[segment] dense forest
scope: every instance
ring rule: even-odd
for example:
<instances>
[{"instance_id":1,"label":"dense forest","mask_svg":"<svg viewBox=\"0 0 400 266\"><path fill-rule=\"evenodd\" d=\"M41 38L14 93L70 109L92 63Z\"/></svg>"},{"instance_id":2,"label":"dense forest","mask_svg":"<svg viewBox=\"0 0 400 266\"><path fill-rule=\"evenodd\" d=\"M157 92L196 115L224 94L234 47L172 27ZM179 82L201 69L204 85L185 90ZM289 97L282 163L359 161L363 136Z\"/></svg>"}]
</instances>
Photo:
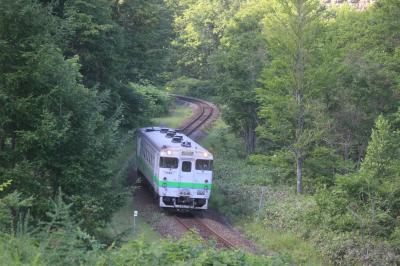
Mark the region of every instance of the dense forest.
<instances>
[{"instance_id":1,"label":"dense forest","mask_svg":"<svg viewBox=\"0 0 400 266\"><path fill-rule=\"evenodd\" d=\"M216 204L221 208L227 205L238 211L226 210L236 217L248 209L251 215L257 208L257 202L249 208L249 199L257 186L268 186L270 198L265 202L263 225L254 235L262 235L267 228L285 233L291 231L294 235L307 240L320 250L328 263L360 264L399 264L400 171L399 84L400 69L399 44L400 23L396 18L400 13L400 2L395 0L379 0L362 13L346 5L335 8L328 8L313 0L201 1L175 1L174 29L177 35L171 45L179 55L175 78L166 85L176 90L200 97L208 97L221 105L223 117L231 132L242 140L237 147L224 129L217 133L226 137L215 136L213 148L223 163L217 163L216 175L221 177L219 194L225 193L227 198ZM236 159L231 157L234 153L239 153ZM264 233L265 239L272 236ZM241 146L244 150L240 155Z\"/></svg>"},{"instance_id":2,"label":"dense forest","mask_svg":"<svg viewBox=\"0 0 400 266\"><path fill-rule=\"evenodd\" d=\"M0 265L36 264L40 265L91 264L105 265L204 264L220 263L229 265L334 264L394 265L400 263L400 108L400 2L396 0L378 0L362 12L346 5L328 8L316 0L0 0ZM216 156L215 173L216 184L212 206L235 221L244 218L249 238L277 254L252 255L241 251L216 251L190 235L176 243L168 240L150 246L141 239L126 243L117 243L103 232L114 211L122 206L130 191L125 182L126 173L115 165L115 158L138 127L149 123L149 119L167 111L171 102L168 91L211 100L220 106L224 126L217 127L204 142ZM298 254L284 246L273 246L267 241L281 241L283 236L300 242ZM269 188L262 205L257 196L260 186ZM305 245L321 259L311 262Z\"/></svg>"}]
</instances>

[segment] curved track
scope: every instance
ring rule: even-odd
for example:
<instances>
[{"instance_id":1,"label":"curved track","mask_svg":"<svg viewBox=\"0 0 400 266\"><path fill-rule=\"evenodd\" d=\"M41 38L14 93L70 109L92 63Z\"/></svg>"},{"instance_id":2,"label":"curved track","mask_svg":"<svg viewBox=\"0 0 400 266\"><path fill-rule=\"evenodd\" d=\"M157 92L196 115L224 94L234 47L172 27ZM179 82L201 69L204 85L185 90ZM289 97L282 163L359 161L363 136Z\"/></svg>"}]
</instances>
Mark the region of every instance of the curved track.
<instances>
[{"instance_id":1,"label":"curved track","mask_svg":"<svg viewBox=\"0 0 400 266\"><path fill-rule=\"evenodd\" d=\"M198 112L187 122L180 128L181 131L188 136L192 134L201 127L205 125L206 123L210 122L210 120L215 111L215 107L208 103L208 102L198 99L190 97L185 96L175 95L176 98L182 101L189 102L195 104L198 108Z\"/></svg>"},{"instance_id":2,"label":"curved track","mask_svg":"<svg viewBox=\"0 0 400 266\"><path fill-rule=\"evenodd\" d=\"M226 238L204 222L198 217L193 213L176 213L174 217L178 223L182 225L186 230L195 230L203 239L208 240L212 240L216 241L216 246L220 248L237 248L235 244L234 244ZM180 129L183 133L189 136L195 132L208 123L210 123L213 116L217 111L215 106L205 101L198 99L190 97L185 96L175 95L176 98L180 100L185 102L189 102L197 106L197 112L193 115L191 119L184 124Z\"/></svg>"}]
</instances>

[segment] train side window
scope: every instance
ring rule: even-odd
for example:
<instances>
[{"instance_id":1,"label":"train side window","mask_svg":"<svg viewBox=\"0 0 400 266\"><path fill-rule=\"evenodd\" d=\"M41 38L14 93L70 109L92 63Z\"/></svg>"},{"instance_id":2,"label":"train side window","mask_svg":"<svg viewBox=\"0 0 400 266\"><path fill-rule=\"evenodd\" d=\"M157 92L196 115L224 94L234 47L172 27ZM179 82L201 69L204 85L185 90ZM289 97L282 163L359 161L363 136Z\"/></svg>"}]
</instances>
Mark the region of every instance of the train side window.
<instances>
[{"instance_id":1,"label":"train side window","mask_svg":"<svg viewBox=\"0 0 400 266\"><path fill-rule=\"evenodd\" d=\"M182 171L185 172L191 172L191 167L192 165L190 161L186 161L182 162Z\"/></svg>"},{"instance_id":2,"label":"train side window","mask_svg":"<svg viewBox=\"0 0 400 266\"><path fill-rule=\"evenodd\" d=\"M213 161L211 160L196 160L196 170L201 170L212 171L213 165Z\"/></svg>"},{"instance_id":3,"label":"train side window","mask_svg":"<svg viewBox=\"0 0 400 266\"><path fill-rule=\"evenodd\" d=\"M160 157L160 168L171 168L175 169L178 168L178 158L166 157Z\"/></svg>"}]
</instances>

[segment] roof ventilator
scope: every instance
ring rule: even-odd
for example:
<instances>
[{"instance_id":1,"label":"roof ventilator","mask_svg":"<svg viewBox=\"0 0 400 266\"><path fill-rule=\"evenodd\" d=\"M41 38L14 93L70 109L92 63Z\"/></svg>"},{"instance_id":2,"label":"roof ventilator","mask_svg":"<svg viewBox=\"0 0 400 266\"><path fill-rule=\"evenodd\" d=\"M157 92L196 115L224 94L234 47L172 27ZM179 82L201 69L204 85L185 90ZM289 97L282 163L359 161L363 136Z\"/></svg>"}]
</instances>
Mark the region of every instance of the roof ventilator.
<instances>
[{"instance_id":1,"label":"roof ventilator","mask_svg":"<svg viewBox=\"0 0 400 266\"><path fill-rule=\"evenodd\" d=\"M163 128L160 130L161 131L159 132L164 134L168 132L170 130L167 128Z\"/></svg>"},{"instance_id":2,"label":"roof ventilator","mask_svg":"<svg viewBox=\"0 0 400 266\"><path fill-rule=\"evenodd\" d=\"M181 143L183 139L183 136L176 136L172 138L172 142L175 143Z\"/></svg>"},{"instance_id":3,"label":"roof ventilator","mask_svg":"<svg viewBox=\"0 0 400 266\"><path fill-rule=\"evenodd\" d=\"M152 132L157 130L153 127L149 128L147 128L146 127L145 132Z\"/></svg>"},{"instance_id":4,"label":"roof ventilator","mask_svg":"<svg viewBox=\"0 0 400 266\"><path fill-rule=\"evenodd\" d=\"M166 135L167 138L171 138L175 136L176 134L176 132L174 131L168 131L168 133Z\"/></svg>"},{"instance_id":5,"label":"roof ventilator","mask_svg":"<svg viewBox=\"0 0 400 266\"><path fill-rule=\"evenodd\" d=\"M183 141L181 145L184 147L191 147L191 142L187 141L184 141L184 143Z\"/></svg>"}]
</instances>

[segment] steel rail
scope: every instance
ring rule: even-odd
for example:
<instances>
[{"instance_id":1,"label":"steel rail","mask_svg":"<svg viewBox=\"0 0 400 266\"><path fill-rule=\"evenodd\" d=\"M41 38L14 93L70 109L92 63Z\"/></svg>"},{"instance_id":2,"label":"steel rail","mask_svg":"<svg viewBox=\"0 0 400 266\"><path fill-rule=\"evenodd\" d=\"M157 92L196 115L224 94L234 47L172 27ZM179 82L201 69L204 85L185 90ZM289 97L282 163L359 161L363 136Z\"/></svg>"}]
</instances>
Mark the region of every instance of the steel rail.
<instances>
[{"instance_id":1,"label":"steel rail","mask_svg":"<svg viewBox=\"0 0 400 266\"><path fill-rule=\"evenodd\" d=\"M228 248L232 248L232 249L236 248L236 245L231 242L218 233L198 218L193 215L193 217L191 218L186 219L192 223L189 226L188 223L184 221L186 220L176 216L174 216L177 221L188 230L196 229L200 230L201 228L199 227L203 227L203 231L207 231L207 235L206 236L199 234L204 240L208 240L205 238L210 238L215 237L218 243L222 244L222 246Z\"/></svg>"},{"instance_id":2,"label":"steel rail","mask_svg":"<svg viewBox=\"0 0 400 266\"><path fill-rule=\"evenodd\" d=\"M198 218L195 218L196 220L197 221L205 227L210 232L214 235L218 237L225 246L229 248L236 248L236 245L234 244L230 241L225 238L218 233L208 225L202 221Z\"/></svg>"},{"instance_id":3,"label":"steel rail","mask_svg":"<svg viewBox=\"0 0 400 266\"><path fill-rule=\"evenodd\" d=\"M214 113L214 109L211 105L206 102L205 101L190 97L177 95L173 95L178 99L179 99L183 101L190 102L196 104L200 109L200 111L196 116L180 129L182 132L189 136L197 130L206 123L213 114Z\"/></svg>"},{"instance_id":4,"label":"steel rail","mask_svg":"<svg viewBox=\"0 0 400 266\"><path fill-rule=\"evenodd\" d=\"M187 124L180 128L181 131L187 135L190 135L197 130L207 122L214 113L214 108L208 103L202 100L186 96L174 95L178 99L184 101L193 103L197 105L200 109L197 115L192 118ZM206 236L199 234L204 240L211 237L215 236L217 242L228 248L236 248L236 245L231 242L218 233L208 225L192 214L194 216L186 219L183 219L177 216L174 216L177 221L188 230L192 230L192 229L197 227L198 230L203 229L203 234L206 230ZM190 225L187 225L189 221Z\"/></svg>"}]
</instances>

